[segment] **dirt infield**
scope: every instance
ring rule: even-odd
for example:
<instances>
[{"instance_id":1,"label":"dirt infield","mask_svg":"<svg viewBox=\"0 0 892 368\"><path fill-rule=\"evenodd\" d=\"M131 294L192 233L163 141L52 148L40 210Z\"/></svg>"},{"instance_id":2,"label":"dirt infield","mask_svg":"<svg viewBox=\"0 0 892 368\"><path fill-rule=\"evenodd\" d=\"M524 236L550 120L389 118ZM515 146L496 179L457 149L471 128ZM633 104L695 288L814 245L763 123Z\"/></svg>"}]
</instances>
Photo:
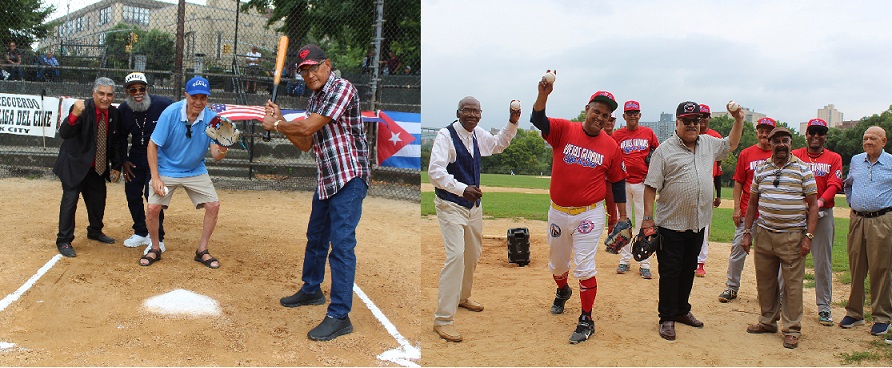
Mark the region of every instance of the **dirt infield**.
<instances>
[{"instance_id":1,"label":"dirt infield","mask_svg":"<svg viewBox=\"0 0 892 368\"><path fill-rule=\"evenodd\" d=\"M635 263L630 273L619 275L614 272L620 257L599 250L596 256L598 268L598 292L593 312L596 328L593 339L578 345L569 345L568 340L580 312L577 281L570 280L575 292L563 315L550 315L549 310L554 296L555 286L547 267L548 246L545 236L546 223L541 221L501 219L484 221L484 234L493 235L484 239L482 255L477 269L472 297L486 306L481 314L459 309L454 325L463 334L464 342L451 343L441 339L432 330L434 313L437 301L437 282L444 258L442 241L436 217L427 215L422 221L422 267L423 303L422 364L434 366L784 366L837 366L843 364L838 354L864 351L879 338L869 335L869 325L847 330L818 324L814 289L805 289L802 337L799 348L791 350L782 347L782 334L751 335L745 332L746 325L757 321L759 312L752 261L747 262L738 299L725 305L716 299L724 288L730 243L711 243L706 278L696 278L691 300L694 315L705 323L705 328L697 329L682 325L677 325L678 340L671 342L659 338L657 309L658 289L658 272L652 280L640 279ZM506 230L514 227L528 227L531 235L531 264L521 268L507 262ZM833 301L846 300L849 290L847 285L834 283ZM834 303L832 313L837 321L844 316L844 308ZM652 260L652 269L657 270L657 260Z\"/></svg>"},{"instance_id":2,"label":"dirt infield","mask_svg":"<svg viewBox=\"0 0 892 368\"><path fill-rule=\"evenodd\" d=\"M219 270L209 269L192 260L200 233L203 211L194 210L187 197L178 191L166 216L166 250L161 261L147 268L137 264L142 248L125 248L120 243L133 233L121 184L110 186L104 231L118 241L112 246L85 239L86 211L80 201L74 244L78 257L60 259L30 290L0 313L0 342L15 343L15 348L0 350L0 366L345 366L391 366L395 364L377 359L378 354L401 346L358 297L354 297L352 319L356 332L327 343L311 342L305 333L323 319L326 305L290 309L279 306L278 299L295 292L299 284L311 192L220 191L221 213L209 250L223 263ZM406 339L417 348L428 317L418 312L421 301L408 296L420 293L420 219L418 204L370 197L365 200L362 219L357 230L357 284ZM61 194L59 181L16 179L0 179L0 200L5 206L0 233L0 299L19 288L58 252L54 245ZM141 307L145 299L180 288L209 296L219 301L223 312L220 317L174 318L151 314ZM328 276L322 288L328 297Z\"/></svg>"}]
</instances>

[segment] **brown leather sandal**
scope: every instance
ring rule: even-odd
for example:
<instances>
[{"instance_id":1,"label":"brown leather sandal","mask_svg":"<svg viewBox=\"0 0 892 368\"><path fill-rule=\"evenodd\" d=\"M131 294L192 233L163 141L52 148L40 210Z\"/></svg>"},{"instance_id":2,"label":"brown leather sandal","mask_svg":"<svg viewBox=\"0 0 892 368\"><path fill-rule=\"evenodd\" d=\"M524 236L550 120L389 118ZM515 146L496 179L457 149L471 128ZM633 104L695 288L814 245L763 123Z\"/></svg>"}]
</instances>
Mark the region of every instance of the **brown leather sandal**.
<instances>
[{"instance_id":1,"label":"brown leather sandal","mask_svg":"<svg viewBox=\"0 0 892 368\"><path fill-rule=\"evenodd\" d=\"M161 260L161 253L163 253L159 250L154 249L150 249L145 255L140 258L140 261L142 260L146 260L149 262L146 264L142 264L144 263L138 261L138 262L140 266L149 266L156 262ZM154 254L155 256L154 258L150 258L148 254Z\"/></svg>"},{"instance_id":2,"label":"brown leather sandal","mask_svg":"<svg viewBox=\"0 0 892 368\"><path fill-rule=\"evenodd\" d=\"M206 260L202 259L203 255L210 255L207 249L200 252L196 251L196 255L194 259L195 261L203 264L209 268L216 269L220 267L220 262L216 258L212 257ZM214 262L218 262L216 266L212 266Z\"/></svg>"}]
</instances>

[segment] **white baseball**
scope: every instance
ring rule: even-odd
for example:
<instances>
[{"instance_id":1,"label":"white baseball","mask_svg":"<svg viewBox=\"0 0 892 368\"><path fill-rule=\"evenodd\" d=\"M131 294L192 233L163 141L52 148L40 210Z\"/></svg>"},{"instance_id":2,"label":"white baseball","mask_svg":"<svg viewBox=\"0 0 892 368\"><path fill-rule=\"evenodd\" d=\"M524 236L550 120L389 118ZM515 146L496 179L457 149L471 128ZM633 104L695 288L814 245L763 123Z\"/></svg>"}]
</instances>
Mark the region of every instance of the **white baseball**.
<instances>
[{"instance_id":1,"label":"white baseball","mask_svg":"<svg viewBox=\"0 0 892 368\"><path fill-rule=\"evenodd\" d=\"M740 106L739 105L739 104L732 100L727 104L727 107L730 112L734 112L738 110Z\"/></svg>"},{"instance_id":2,"label":"white baseball","mask_svg":"<svg viewBox=\"0 0 892 368\"><path fill-rule=\"evenodd\" d=\"M510 108L513 110L520 110L521 108L521 104L519 100L512 100L510 104Z\"/></svg>"},{"instance_id":3,"label":"white baseball","mask_svg":"<svg viewBox=\"0 0 892 368\"><path fill-rule=\"evenodd\" d=\"M168 189L165 185L165 187L163 187L163 196L166 196L168 193Z\"/></svg>"},{"instance_id":4,"label":"white baseball","mask_svg":"<svg viewBox=\"0 0 892 368\"><path fill-rule=\"evenodd\" d=\"M554 83L556 77L554 73L550 72L547 72L544 76L545 81L550 84L553 83Z\"/></svg>"}]
</instances>

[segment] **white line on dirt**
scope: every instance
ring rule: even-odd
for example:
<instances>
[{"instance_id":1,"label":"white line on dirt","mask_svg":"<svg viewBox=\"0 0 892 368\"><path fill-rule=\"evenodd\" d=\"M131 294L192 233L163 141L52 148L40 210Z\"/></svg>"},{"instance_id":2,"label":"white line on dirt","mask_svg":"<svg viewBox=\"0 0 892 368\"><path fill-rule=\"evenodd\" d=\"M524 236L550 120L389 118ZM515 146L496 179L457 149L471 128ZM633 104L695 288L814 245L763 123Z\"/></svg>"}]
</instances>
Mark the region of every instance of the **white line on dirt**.
<instances>
[{"instance_id":1,"label":"white line on dirt","mask_svg":"<svg viewBox=\"0 0 892 368\"><path fill-rule=\"evenodd\" d=\"M420 367L415 361L420 359L421 353L419 348L411 345L409 341L399 333L395 326L390 321L360 288L354 282L353 290L363 301L373 314L385 328L396 340L400 344L399 348L389 350L382 353L377 356L378 359L392 362L407 367Z\"/></svg>"},{"instance_id":2,"label":"white line on dirt","mask_svg":"<svg viewBox=\"0 0 892 368\"><path fill-rule=\"evenodd\" d=\"M62 258L62 254L57 254L38 270L37 273L27 280L22 286L12 293L8 295L0 301L0 311L4 310L11 304L16 301L40 279L56 262Z\"/></svg>"}]
</instances>

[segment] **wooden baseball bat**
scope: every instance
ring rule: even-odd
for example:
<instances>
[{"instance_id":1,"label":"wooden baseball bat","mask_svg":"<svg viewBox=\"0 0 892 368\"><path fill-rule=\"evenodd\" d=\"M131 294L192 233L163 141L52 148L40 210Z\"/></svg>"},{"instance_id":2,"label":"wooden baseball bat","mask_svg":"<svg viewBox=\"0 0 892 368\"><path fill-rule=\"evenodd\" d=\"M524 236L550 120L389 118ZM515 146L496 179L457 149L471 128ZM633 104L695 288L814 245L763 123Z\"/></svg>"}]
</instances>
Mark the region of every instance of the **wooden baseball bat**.
<instances>
[{"instance_id":1,"label":"wooden baseball bat","mask_svg":"<svg viewBox=\"0 0 892 368\"><path fill-rule=\"evenodd\" d=\"M275 104L277 96L277 91L281 80L282 72L283 71L287 53L289 38L285 35L281 36L279 41L276 59L275 71L272 94L271 95L271 101ZM271 140L270 131L266 130L263 135L262 139L267 142Z\"/></svg>"}]
</instances>

